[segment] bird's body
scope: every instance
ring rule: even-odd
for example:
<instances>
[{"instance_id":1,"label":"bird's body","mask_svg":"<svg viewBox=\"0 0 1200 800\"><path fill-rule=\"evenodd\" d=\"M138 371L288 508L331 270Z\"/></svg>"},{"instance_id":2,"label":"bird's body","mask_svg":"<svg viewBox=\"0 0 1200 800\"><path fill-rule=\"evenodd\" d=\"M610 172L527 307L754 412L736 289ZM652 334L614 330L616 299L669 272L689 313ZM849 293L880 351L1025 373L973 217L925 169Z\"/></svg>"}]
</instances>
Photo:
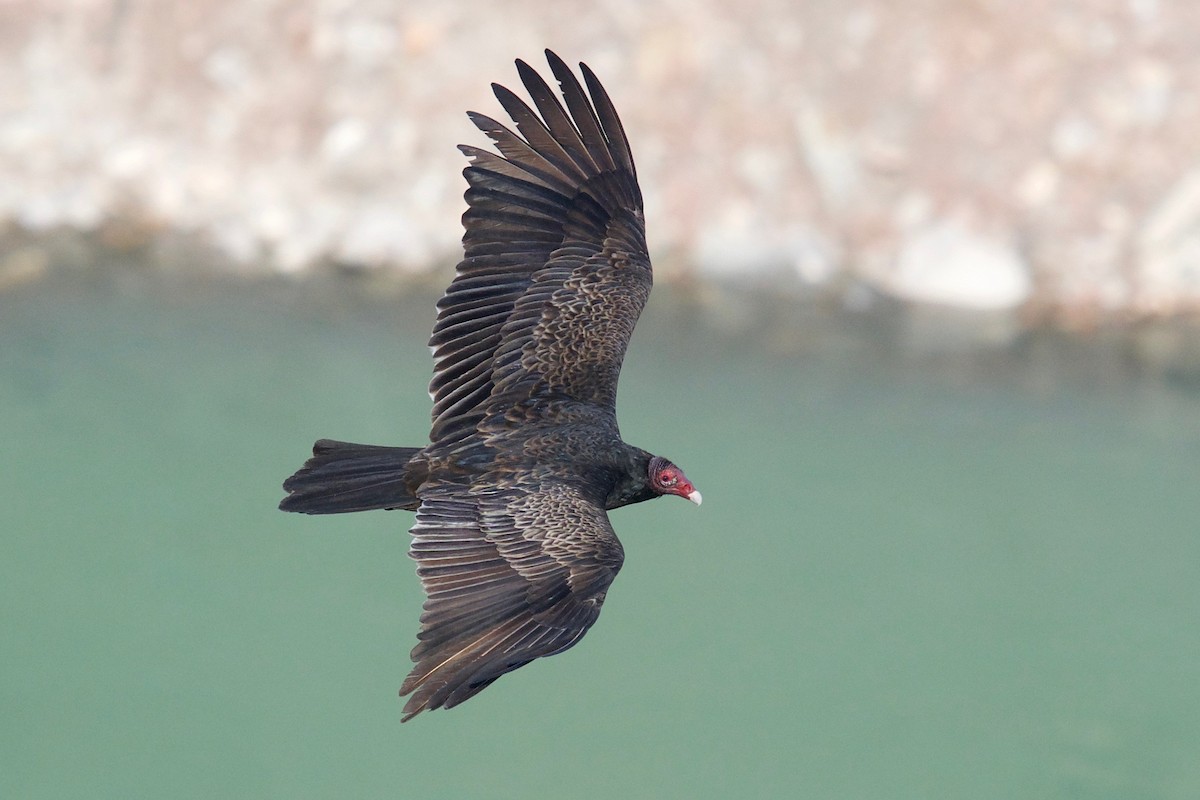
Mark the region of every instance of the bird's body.
<instances>
[{"instance_id":1,"label":"bird's body","mask_svg":"<svg viewBox=\"0 0 1200 800\"><path fill-rule=\"evenodd\" d=\"M470 117L496 144L499 154L462 146L469 159L463 260L442 300L430 342L436 363L429 391L434 403L430 444L422 448L385 447L320 440L307 464L287 481L283 510L317 513L399 508L416 511L412 550L427 597L412 671L400 692L409 695L405 720L428 708L453 707L514 668L573 646L594 622L624 555L605 511L665 494L677 494L699 502L700 495L675 465L622 441L615 416L617 382L625 350L652 285L640 191L624 131L605 91L583 64L587 93L557 55L546 53L562 91L565 108L536 72L518 60L518 69L541 117L505 88L493 85L497 97L516 124L518 134L479 114Z\"/></svg>"}]
</instances>

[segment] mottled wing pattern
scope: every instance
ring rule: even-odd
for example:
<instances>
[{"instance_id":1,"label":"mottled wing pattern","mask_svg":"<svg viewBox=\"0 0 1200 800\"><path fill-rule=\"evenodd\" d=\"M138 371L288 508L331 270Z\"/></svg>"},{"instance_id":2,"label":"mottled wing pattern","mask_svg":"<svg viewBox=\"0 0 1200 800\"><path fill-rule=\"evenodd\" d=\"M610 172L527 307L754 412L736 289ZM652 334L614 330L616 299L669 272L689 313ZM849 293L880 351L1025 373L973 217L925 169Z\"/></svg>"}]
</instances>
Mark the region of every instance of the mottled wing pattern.
<instances>
[{"instance_id":1,"label":"mottled wing pattern","mask_svg":"<svg viewBox=\"0 0 1200 800\"><path fill-rule=\"evenodd\" d=\"M517 127L515 132L489 117L472 113L471 120L494 141L498 154L462 145L472 164L466 168L468 210L464 216L464 257L443 299L430 342L436 362L430 390L434 400L431 442L452 443L474 434L486 415L494 416L532 396L572 398L609 406L615 402L616 383L625 347L651 287L651 271L646 249L641 195L628 142L611 100L590 70L581 64L586 90L558 57L547 50L549 65L561 88L565 108L542 78L524 62L517 61L520 76L536 107L536 112L506 88L493 84L494 93Z\"/></svg>"},{"instance_id":2,"label":"mottled wing pattern","mask_svg":"<svg viewBox=\"0 0 1200 800\"><path fill-rule=\"evenodd\" d=\"M504 327L492 377L494 389L484 406L484 428L503 429L557 412L557 400L588 403L614 415L620 370L633 330L650 292L651 270L642 245L634 243L635 226L610 223L602 251L587 258L568 246L557 252L516 307L513 319Z\"/></svg>"},{"instance_id":3,"label":"mottled wing pattern","mask_svg":"<svg viewBox=\"0 0 1200 800\"><path fill-rule=\"evenodd\" d=\"M508 485L492 476L482 476L473 487L447 482L422 487L410 555L416 560L426 595L419 642L411 654L416 666L404 682L400 694L411 695L404 709L406 720L423 710L457 705L482 690L499 677L540 657L558 653L574 645L596 620L608 588L621 565L624 555L603 508L584 496L580 488L566 483L541 480L534 485Z\"/></svg>"}]
</instances>

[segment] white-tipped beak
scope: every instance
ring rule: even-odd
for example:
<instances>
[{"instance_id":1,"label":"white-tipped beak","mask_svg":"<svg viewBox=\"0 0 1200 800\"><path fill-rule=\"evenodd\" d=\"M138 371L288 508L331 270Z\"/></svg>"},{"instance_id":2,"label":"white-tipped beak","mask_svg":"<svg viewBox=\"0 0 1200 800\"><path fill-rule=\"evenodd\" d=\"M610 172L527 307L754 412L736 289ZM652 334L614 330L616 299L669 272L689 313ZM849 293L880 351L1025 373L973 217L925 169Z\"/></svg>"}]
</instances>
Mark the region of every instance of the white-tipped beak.
<instances>
[{"instance_id":1,"label":"white-tipped beak","mask_svg":"<svg viewBox=\"0 0 1200 800\"><path fill-rule=\"evenodd\" d=\"M698 490L694 490L685 497L689 500L698 506L700 506L702 502L702 495Z\"/></svg>"}]
</instances>

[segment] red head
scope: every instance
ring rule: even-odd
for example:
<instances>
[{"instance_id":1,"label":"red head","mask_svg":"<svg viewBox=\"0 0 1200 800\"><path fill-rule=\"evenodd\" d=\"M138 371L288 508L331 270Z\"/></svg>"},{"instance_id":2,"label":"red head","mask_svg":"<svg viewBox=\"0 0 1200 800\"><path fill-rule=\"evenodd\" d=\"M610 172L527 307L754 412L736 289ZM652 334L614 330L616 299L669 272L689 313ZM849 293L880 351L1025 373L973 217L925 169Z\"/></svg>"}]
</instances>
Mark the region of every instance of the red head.
<instances>
[{"instance_id":1,"label":"red head","mask_svg":"<svg viewBox=\"0 0 1200 800\"><path fill-rule=\"evenodd\" d=\"M701 505L702 495L686 477L681 469L667 459L656 456L649 461L648 476L650 486L655 493L660 495L671 494L680 496L690 500L697 505Z\"/></svg>"}]
</instances>

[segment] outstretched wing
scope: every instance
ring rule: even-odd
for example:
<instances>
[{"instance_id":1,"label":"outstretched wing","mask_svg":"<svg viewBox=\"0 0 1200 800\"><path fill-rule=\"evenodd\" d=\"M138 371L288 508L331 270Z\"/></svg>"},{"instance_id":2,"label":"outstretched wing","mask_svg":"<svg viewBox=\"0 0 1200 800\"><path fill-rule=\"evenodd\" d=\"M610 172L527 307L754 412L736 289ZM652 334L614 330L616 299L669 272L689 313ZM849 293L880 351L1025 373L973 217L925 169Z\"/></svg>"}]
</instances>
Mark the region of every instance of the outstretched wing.
<instances>
[{"instance_id":1,"label":"outstretched wing","mask_svg":"<svg viewBox=\"0 0 1200 800\"><path fill-rule=\"evenodd\" d=\"M553 655L574 645L596 620L608 588L621 565L624 555L603 508L585 497L578 487L559 482L544 482L539 485L496 488L486 476L474 488L447 482L422 487L410 554L417 562L426 597L419 640L411 655L416 665L401 687L401 695L412 694L404 709L404 721L424 710L458 705L502 676L542 656Z\"/></svg>"},{"instance_id":2,"label":"outstretched wing","mask_svg":"<svg viewBox=\"0 0 1200 800\"><path fill-rule=\"evenodd\" d=\"M463 261L442 300L430 343L436 359L430 389L434 402L431 442L448 444L474 434L486 416L502 419L507 411L521 406L551 407L541 400L576 400L613 410L620 367L631 334L653 282L646 247L641 195L626 135L609 97L589 68L580 64L587 91L555 53L545 51L551 69L561 88L564 106L538 74L521 60L516 65L537 113L506 88L493 84L495 95L516 125L516 133L484 115L471 113L471 120L495 142L498 154L467 146L459 147L472 161L463 173L468 182Z\"/></svg>"}]
</instances>

